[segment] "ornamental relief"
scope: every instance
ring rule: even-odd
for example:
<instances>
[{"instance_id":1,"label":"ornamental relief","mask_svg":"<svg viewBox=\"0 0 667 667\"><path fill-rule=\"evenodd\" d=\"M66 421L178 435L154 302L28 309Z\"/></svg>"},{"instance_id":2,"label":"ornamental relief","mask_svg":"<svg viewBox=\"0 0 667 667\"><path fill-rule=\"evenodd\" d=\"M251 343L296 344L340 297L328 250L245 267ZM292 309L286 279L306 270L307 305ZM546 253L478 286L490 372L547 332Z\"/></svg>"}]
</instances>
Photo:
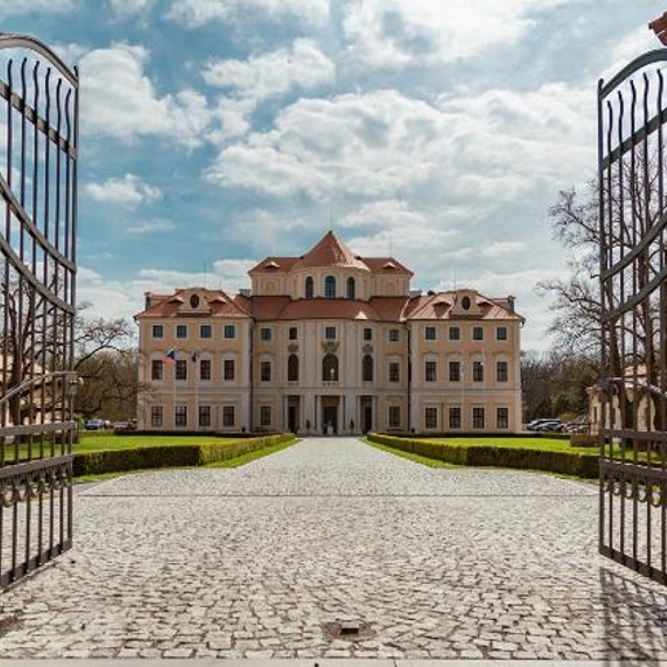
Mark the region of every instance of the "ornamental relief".
<instances>
[{"instance_id":1,"label":"ornamental relief","mask_svg":"<svg viewBox=\"0 0 667 667\"><path fill-rule=\"evenodd\" d=\"M369 343L367 343L363 345L362 350L364 354L371 354L373 351L373 345Z\"/></svg>"},{"instance_id":2,"label":"ornamental relief","mask_svg":"<svg viewBox=\"0 0 667 667\"><path fill-rule=\"evenodd\" d=\"M298 352L299 347L298 343L290 343L287 348L289 353L294 353Z\"/></svg>"},{"instance_id":3,"label":"ornamental relief","mask_svg":"<svg viewBox=\"0 0 667 667\"><path fill-rule=\"evenodd\" d=\"M338 350L339 346L339 341L322 341L322 347L325 353L334 353Z\"/></svg>"}]
</instances>

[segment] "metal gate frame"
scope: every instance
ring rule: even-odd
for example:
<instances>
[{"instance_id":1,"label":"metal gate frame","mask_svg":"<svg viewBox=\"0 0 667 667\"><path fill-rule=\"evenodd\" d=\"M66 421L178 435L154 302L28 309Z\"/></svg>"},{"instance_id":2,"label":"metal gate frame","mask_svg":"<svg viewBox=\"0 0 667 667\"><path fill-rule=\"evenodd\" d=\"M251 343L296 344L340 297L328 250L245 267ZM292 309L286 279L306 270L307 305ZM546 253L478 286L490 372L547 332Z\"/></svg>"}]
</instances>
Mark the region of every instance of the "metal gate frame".
<instances>
[{"instance_id":1,"label":"metal gate frame","mask_svg":"<svg viewBox=\"0 0 667 667\"><path fill-rule=\"evenodd\" d=\"M78 105L79 73L70 70L52 50L34 38L0 33L0 194L5 220L0 222L0 588L7 587L72 546L72 447L77 425L73 418L73 397L78 384L73 369L76 270Z\"/></svg>"},{"instance_id":2,"label":"metal gate frame","mask_svg":"<svg viewBox=\"0 0 667 667\"><path fill-rule=\"evenodd\" d=\"M660 49L639 57L606 83L601 80L598 87L598 159L602 364L600 432L599 540L600 553L663 584L667 584L667 196L665 178L667 163L664 140L667 111L664 76L660 68L667 63L667 49Z\"/></svg>"}]
</instances>

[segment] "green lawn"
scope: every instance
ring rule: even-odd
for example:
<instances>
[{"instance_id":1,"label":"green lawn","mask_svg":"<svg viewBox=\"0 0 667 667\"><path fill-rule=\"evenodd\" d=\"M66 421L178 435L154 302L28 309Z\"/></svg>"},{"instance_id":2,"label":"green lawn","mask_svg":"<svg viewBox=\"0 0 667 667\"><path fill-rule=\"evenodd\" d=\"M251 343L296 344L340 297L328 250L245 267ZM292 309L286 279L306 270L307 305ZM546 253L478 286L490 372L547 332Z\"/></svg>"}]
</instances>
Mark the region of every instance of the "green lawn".
<instances>
[{"instance_id":1,"label":"green lawn","mask_svg":"<svg viewBox=\"0 0 667 667\"><path fill-rule=\"evenodd\" d=\"M182 436L146 435L115 435L111 433L101 433L80 433L78 442L73 447L74 452L84 453L98 451L126 449L132 449L138 447L147 447L192 444L218 444L223 443L227 440L238 440L238 438L228 438L205 435L198 436L186 435Z\"/></svg>"},{"instance_id":2,"label":"green lawn","mask_svg":"<svg viewBox=\"0 0 667 667\"><path fill-rule=\"evenodd\" d=\"M597 453L597 447L573 447L568 440L552 438L543 438L539 437L531 438L513 438L509 436L507 437L472 437L458 438L454 437L438 438L416 438L422 441L452 445L464 445L469 447L482 446L496 446L517 449L529 449L547 451L559 451L589 453Z\"/></svg>"}]
</instances>

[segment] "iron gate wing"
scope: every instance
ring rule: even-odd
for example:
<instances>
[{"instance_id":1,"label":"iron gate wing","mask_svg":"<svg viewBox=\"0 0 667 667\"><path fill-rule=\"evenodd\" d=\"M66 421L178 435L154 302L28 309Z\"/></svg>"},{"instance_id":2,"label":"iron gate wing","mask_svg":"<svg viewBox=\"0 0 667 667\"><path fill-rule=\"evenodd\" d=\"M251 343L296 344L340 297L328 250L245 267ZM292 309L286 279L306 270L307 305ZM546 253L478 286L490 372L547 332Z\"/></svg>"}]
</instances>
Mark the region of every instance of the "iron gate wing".
<instances>
[{"instance_id":1,"label":"iron gate wing","mask_svg":"<svg viewBox=\"0 0 667 667\"><path fill-rule=\"evenodd\" d=\"M667 50L652 51L634 61L608 82L599 82L598 107L600 278L602 308L601 337L603 378L599 385L600 474L599 549L602 554L667 585L667 231L665 129L667 106L663 69L667 60Z\"/></svg>"},{"instance_id":2,"label":"iron gate wing","mask_svg":"<svg viewBox=\"0 0 667 667\"><path fill-rule=\"evenodd\" d=\"M0 223L0 587L4 588L72 546L72 445L76 430L73 414L73 396L78 382L73 372L76 264L78 102L78 73L69 69L51 49L33 38L0 33L0 193L3 213Z\"/></svg>"}]
</instances>

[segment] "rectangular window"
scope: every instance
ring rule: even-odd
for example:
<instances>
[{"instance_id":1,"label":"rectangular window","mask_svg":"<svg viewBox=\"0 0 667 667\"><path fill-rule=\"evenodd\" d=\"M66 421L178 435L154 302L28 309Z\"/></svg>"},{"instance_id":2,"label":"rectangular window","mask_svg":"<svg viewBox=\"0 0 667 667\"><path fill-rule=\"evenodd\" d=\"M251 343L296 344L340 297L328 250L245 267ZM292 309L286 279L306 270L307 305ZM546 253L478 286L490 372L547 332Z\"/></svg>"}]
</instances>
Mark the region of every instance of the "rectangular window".
<instances>
[{"instance_id":1,"label":"rectangular window","mask_svg":"<svg viewBox=\"0 0 667 667\"><path fill-rule=\"evenodd\" d=\"M211 427L211 406L205 405L199 405L199 427Z\"/></svg>"},{"instance_id":2,"label":"rectangular window","mask_svg":"<svg viewBox=\"0 0 667 667\"><path fill-rule=\"evenodd\" d=\"M425 329L425 340L436 340L436 329L435 327L427 326Z\"/></svg>"},{"instance_id":3,"label":"rectangular window","mask_svg":"<svg viewBox=\"0 0 667 667\"><path fill-rule=\"evenodd\" d=\"M425 381L430 382L435 382L437 379L437 361L425 361Z\"/></svg>"},{"instance_id":4,"label":"rectangular window","mask_svg":"<svg viewBox=\"0 0 667 667\"><path fill-rule=\"evenodd\" d=\"M325 339L328 340L335 340L336 338L336 328L334 327L325 327Z\"/></svg>"},{"instance_id":5,"label":"rectangular window","mask_svg":"<svg viewBox=\"0 0 667 667\"><path fill-rule=\"evenodd\" d=\"M449 361L449 382L461 382L461 363L458 361Z\"/></svg>"},{"instance_id":6,"label":"rectangular window","mask_svg":"<svg viewBox=\"0 0 667 667\"><path fill-rule=\"evenodd\" d=\"M271 381L271 361L261 361L260 364L260 380L266 382Z\"/></svg>"},{"instance_id":7,"label":"rectangular window","mask_svg":"<svg viewBox=\"0 0 667 667\"><path fill-rule=\"evenodd\" d=\"M457 341L460 340L460 328L457 326L453 326L449 327L449 340L453 341Z\"/></svg>"},{"instance_id":8,"label":"rectangular window","mask_svg":"<svg viewBox=\"0 0 667 667\"><path fill-rule=\"evenodd\" d=\"M297 340L298 336L298 331L297 327L290 327L289 330L289 340Z\"/></svg>"},{"instance_id":9,"label":"rectangular window","mask_svg":"<svg viewBox=\"0 0 667 667\"><path fill-rule=\"evenodd\" d=\"M187 406L183 405L176 405L175 408L175 426L179 427L183 427L187 426Z\"/></svg>"},{"instance_id":10,"label":"rectangular window","mask_svg":"<svg viewBox=\"0 0 667 667\"><path fill-rule=\"evenodd\" d=\"M208 359L200 359L200 380L207 381L211 380L211 361Z\"/></svg>"},{"instance_id":11,"label":"rectangular window","mask_svg":"<svg viewBox=\"0 0 667 667\"><path fill-rule=\"evenodd\" d=\"M498 327L496 331L496 340L502 341L507 340L507 328L505 327Z\"/></svg>"},{"instance_id":12,"label":"rectangular window","mask_svg":"<svg viewBox=\"0 0 667 667\"><path fill-rule=\"evenodd\" d=\"M225 381L233 381L235 378L235 363L233 359L224 359L224 374L223 376Z\"/></svg>"},{"instance_id":13,"label":"rectangular window","mask_svg":"<svg viewBox=\"0 0 667 667\"><path fill-rule=\"evenodd\" d=\"M176 338L183 339L187 338L187 325L181 324L176 326Z\"/></svg>"},{"instance_id":14,"label":"rectangular window","mask_svg":"<svg viewBox=\"0 0 667 667\"><path fill-rule=\"evenodd\" d=\"M261 328L260 331L260 337L261 341L268 342L272 340L272 330L269 328Z\"/></svg>"},{"instance_id":15,"label":"rectangular window","mask_svg":"<svg viewBox=\"0 0 667 667\"><path fill-rule=\"evenodd\" d=\"M496 366L496 378L497 382L508 382L508 361L497 361Z\"/></svg>"},{"instance_id":16,"label":"rectangular window","mask_svg":"<svg viewBox=\"0 0 667 667\"><path fill-rule=\"evenodd\" d=\"M223 331L223 335L225 339L234 339L236 336L236 326L234 325L226 324L228 325L224 325Z\"/></svg>"},{"instance_id":17,"label":"rectangular window","mask_svg":"<svg viewBox=\"0 0 667 667\"><path fill-rule=\"evenodd\" d=\"M176 360L175 371L175 380L187 380L187 360Z\"/></svg>"},{"instance_id":18,"label":"rectangular window","mask_svg":"<svg viewBox=\"0 0 667 667\"><path fill-rule=\"evenodd\" d=\"M484 379L484 366L482 361L473 361L473 382L482 382Z\"/></svg>"},{"instance_id":19,"label":"rectangular window","mask_svg":"<svg viewBox=\"0 0 667 667\"><path fill-rule=\"evenodd\" d=\"M225 405L227 406L223 406L223 427L235 427L235 410L234 406Z\"/></svg>"},{"instance_id":20,"label":"rectangular window","mask_svg":"<svg viewBox=\"0 0 667 667\"><path fill-rule=\"evenodd\" d=\"M509 409L506 407L498 407L496 410L496 427L499 429L509 429Z\"/></svg>"},{"instance_id":21,"label":"rectangular window","mask_svg":"<svg viewBox=\"0 0 667 667\"><path fill-rule=\"evenodd\" d=\"M484 332L482 327L475 326L474 328L473 326L473 340L480 341L484 339Z\"/></svg>"},{"instance_id":22,"label":"rectangular window","mask_svg":"<svg viewBox=\"0 0 667 667\"><path fill-rule=\"evenodd\" d=\"M435 429L437 426L437 408L433 407L425 407L425 428L430 429Z\"/></svg>"},{"instance_id":23,"label":"rectangular window","mask_svg":"<svg viewBox=\"0 0 667 667\"><path fill-rule=\"evenodd\" d=\"M206 324L202 324L201 326L200 324L200 338L203 339L210 339L212 336L212 332L211 325Z\"/></svg>"},{"instance_id":24,"label":"rectangular window","mask_svg":"<svg viewBox=\"0 0 667 667\"><path fill-rule=\"evenodd\" d=\"M155 406L151 406L151 427L161 427L163 424L163 406L157 406L153 405Z\"/></svg>"},{"instance_id":25,"label":"rectangular window","mask_svg":"<svg viewBox=\"0 0 667 667\"><path fill-rule=\"evenodd\" d=\"M372 341L373 338L372 333L372 329L368 328L364 328L363 333L363 340L366 341Z\"/></svg>"},{"instance_id":26,"label":"rectangular window","mask_svg":"<svg viewBox=\"0 0 667 667\"><path fill-rule=\"evenodd\" d=\"M163 325L155 324L152 327L152 332L153 338L158 339L162 339L164 336L164 330Z\"/></svg>"},{"instance_id":27,"label":"rectangular window","mask_svg":"<svg viewBox=\"0 0 667 667\"><path fill-rule=\"evenodd\" d=\"M473 421L473 429L485 429L485 409L482 407L473 407L472 411Z\"/></svg>"},{"instance_id":28,"label":"rectangular window","mask_svg":"<svg viewBox=\"0 0 667 667\"><path fill-rule=\"evenodd\" d=\"M389 406L389 428L396 428L400 427L400 406Z\"/></svg>"},{"instance_id":29,"label":"rectangular window","mask_svg":"<svg viewBox=\"0 0 667 667\"><path fill-rule=\"evenodd\" d=\"M389 342L399 342L400 340L400 331L397 329L390 329L388 333L388 338Z\"/></svg>"},{"instance_id":30,"label":"rectangular window","mask_svg":"<svg viewBox=\"0 0 667 667\"><path fill-rule=\"evenodd\" d=\"M449 407L449 429L461 429L462 425L461 420L461 408L457 406L452 406L454 407Z\"/></svg>"},{"instance_id":31,"label":"rectangular window","mask_svg":"<svg viewBox=\"0 0 667 667\"><path fill-rule=\"evenodd\" d=\"M163 379L163 363L161 359L155 359L151 361L151 379L155 381L159 381Z\"/></svg>"},{"instance_id":32,"label":"rectangular window","mask_svg":"<svg viewBox=\"0 0 667 667\"><path fill-rule=\"evenodd\" d=\"M260 426L266 427L271 425L271 406L260 406Z\"/></svg>"},{"instance_id":33,"label":"rectangular window","mask_svg":"<svg viewBox=\"0 0 667 667\"><path fill-rule=\"evenodd\" d=\"M400 382L400 367L399 362L389 362L389 382Z\"/></svg>"}]
</instances>

